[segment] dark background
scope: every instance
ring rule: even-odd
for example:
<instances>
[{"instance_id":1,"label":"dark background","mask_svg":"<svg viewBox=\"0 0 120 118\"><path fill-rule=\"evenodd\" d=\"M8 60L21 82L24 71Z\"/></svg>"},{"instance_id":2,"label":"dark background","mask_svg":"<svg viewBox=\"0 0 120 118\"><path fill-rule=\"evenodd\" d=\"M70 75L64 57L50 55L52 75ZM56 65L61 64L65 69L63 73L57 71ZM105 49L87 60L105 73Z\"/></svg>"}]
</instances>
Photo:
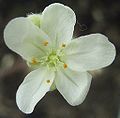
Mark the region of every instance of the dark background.
<instances>
[{"instance_id":1,"label":"dark background","mask_svg":"<svg viewBox=\"0 0 120 118\"><path fill-rule=\"evenodd\" d=\"M0 118L120 118L120 0L58 0L60 1L52 0L0 0ZM116 47L117 51L117 55L115 60L112 65L106 68L92 72L93 78L90 90L83 104L76 107L73 107L68 104L58 92L57 90L53 92L49 92L38 104L35 109L33 113L29 115L26 115L19 111L16 105L15 97L17 89L20 84L28 73L27 69L28 69L25 63L21 58L21 57L9 50L5 44L3 38L3 32L4 28L8 22L12 19L16 17L25 16L30 13L37 13L42 12L45 7L54 2L62 3L72 8L75 12L77 16L77 23L75 27L75 36L79 36L98 32L106 35L109 39Z\"/></svg>"}]
</instances>

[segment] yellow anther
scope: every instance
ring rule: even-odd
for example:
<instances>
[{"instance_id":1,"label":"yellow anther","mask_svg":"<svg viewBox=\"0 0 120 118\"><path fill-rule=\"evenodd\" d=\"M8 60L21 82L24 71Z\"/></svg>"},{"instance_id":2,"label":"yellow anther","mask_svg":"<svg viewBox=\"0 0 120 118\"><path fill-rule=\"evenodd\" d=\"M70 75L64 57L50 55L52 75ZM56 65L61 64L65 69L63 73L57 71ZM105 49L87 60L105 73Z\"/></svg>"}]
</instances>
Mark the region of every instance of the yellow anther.
<instances>
[{"instance_id":1,"label":"yellow anther","mask_svg":"<svg viewBox=\"0 0 120 118\"><path fill-rule=\"evenodd\" d=\"M48 83L50 83L50 80L45 81Z\"/></svg>"},{"instance_id":2,"label":"yellow anther","mask_svg":"<svg viewBox=\"0 0 120 118\"><path fill-rule=\"evenodd\" d=\"M68 67L67 64L64 63L64 69L66 69Z\"/></svg>"},{"instance_id":3,"label":"yellow anther","mask_svg":"<svg viewBox=\"0 0 120 118\"><path fill-rule=\"evenodd\" d=\"M63 42L62 47L66 47L66 43L65 45Z\"/></svg>"},{"instance_id":4,"label":"yellow anther","mask_svg":"<svg viewBox=\"0 0 120 118\"><path fill-rule=\"evenodd\" d=\"M32 58L31 63L31 64L35 64L34 65L38 63L39 62L35 59L37 58Z\"/></svg>"},{"instance_id":5,"label":"yellow anther","mask_svg":"<svg viewBox=\"0 0 120 118\"><path fill-rule=\"evenodd\" d=\"M49 45L48 44L48 41L44 41L43 44L45 46Z\"/></svg>"}]
</instances>

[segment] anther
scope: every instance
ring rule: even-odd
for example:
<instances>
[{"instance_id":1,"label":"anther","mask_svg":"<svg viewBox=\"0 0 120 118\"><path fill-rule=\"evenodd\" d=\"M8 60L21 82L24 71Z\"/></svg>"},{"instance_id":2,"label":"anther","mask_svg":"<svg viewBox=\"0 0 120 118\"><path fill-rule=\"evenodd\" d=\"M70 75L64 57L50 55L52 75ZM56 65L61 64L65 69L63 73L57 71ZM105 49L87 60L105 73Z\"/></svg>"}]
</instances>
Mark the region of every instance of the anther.
<instances>
[{"instance_id":1,"label":"anther","mask_svg":"<svg viewBox=\"0 0 120 118\"><path fill-rule=\"evenodd\" d=\"M65 45L63 42L62 47L66 47L66 43Z\"/></svg>"},{"instance_id":2,"label":"anther","mask_svg":"<svg viewBox=\"0 0 120 118\"><path fill-rule=\"evenodd\" d=\"M31 63L31 64L35 64L34 65L38 63L39 62L35 59L37 58L32 58Z\"/></svg>"},{"instance_id":3,"label":"anther","mask_svg":"<svg viewBox=\"0 0 120 118\"><path fill-rule=\"evenodd\" d=\"M45 81L48 83L50 83L50 80Z\"/></svg>"},{"instance_id":4,"label":"anther","mask_svg":"<svg viewBox=\"0 0 120 118\"><path fill-rule=\"evenodd\" d=\"M48 41L44 41L43 44L45 46L49 45L48 44Z\"/></svg>"},{"instance_id":5,"label":"anther","mask_svg":"<svg viewBox=\"0 0 120 118\"><path fill-rule=\"evenodd\" d=\"M68 67L67 64L64 63L64 69L66 69Z\"/></svg>"}]
</instances>

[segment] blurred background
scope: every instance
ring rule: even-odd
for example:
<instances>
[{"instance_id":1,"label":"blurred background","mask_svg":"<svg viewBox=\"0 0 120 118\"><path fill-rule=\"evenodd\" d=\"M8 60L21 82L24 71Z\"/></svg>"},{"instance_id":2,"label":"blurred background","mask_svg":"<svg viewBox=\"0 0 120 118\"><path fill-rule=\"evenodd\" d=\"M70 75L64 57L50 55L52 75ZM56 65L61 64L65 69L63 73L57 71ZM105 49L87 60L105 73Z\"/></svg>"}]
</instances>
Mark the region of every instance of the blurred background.
<instances>
[{"instance_id":1,"label":"blurred background","mask_svg":"<svg viewBox=\"0 0 120 118\"><path fill-rule=\"evenodd\" d=\"M0 118L120 118L120 0L0 0ZM50 4L57 2L62 3L72 8L75 12L77 16L77 23L75 29L74 36L80 36L92 33L98 32L106 35L109 39L116 47L117 51L117 55L115 60L112 65L106 68L92 72L93 78L90 90L83 104L76 107L73 107L68 104L59 93L57 90L47 93L45 97L38 103L33 113L28 115L23 114L17 107L15 98L17 89L20 84L28 73L28 69L26 63L22 60L20 56L8 49L4 42L3 35L3 31L7 23L12 19L16 17L25 16L30 13L38 13L42 12L44 8Z\"/></svg>"}]
</instances>

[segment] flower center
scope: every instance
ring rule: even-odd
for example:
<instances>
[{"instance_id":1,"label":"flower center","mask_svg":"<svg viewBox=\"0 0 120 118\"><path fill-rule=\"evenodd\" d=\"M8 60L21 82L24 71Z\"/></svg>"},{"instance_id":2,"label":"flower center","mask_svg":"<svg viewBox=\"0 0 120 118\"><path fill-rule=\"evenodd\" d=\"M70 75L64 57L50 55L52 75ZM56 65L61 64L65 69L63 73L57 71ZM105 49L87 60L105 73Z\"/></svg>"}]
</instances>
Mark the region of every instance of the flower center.
<instances>
[{"instance_id":1,"label":"flower center","mask_svg":"<svg viewBox=\"0 0 120 118\"><path fill-rule=\"evenodd\" d=\"M32 67L37 67L37 68L42 65L44 66L48 66L47 67L52 69L56 71L58 69L56 68L63 67L65 70L67 68L67 64L65 63L64 63L63 59L64 55L63 51L61 49L59 50L52 50L48 52L45 56L38 58L32 58L30 63L29 61L29 65Z\"/></svg>"},{"instance_id":2,"label":"flower center","mask_svg":"<svg viewBox=\"0 0 120 118\"><path fill-rule=\"evenodd\" d=\"M60 61L60 57L54 52L50 53L52 54L49 54L46 61L49 65L49 66L53 67L57 65Z\"/></svg>"},{"instance_id":3,"label":"flower center","mask_svg":"<svg viewBox=\"0 0 120 118\"><path fill-rule=\"evenodd\" d=\"M41 64L45 65L49 68L54 68L56 71L57 67L58 67L64 64L64 63L61 58L63 57L61 56L64 56L63 52L57 51L53 51L53 50L49 53L47 53L49 54L41 58Z\"/></svg>"}]
</instances>

